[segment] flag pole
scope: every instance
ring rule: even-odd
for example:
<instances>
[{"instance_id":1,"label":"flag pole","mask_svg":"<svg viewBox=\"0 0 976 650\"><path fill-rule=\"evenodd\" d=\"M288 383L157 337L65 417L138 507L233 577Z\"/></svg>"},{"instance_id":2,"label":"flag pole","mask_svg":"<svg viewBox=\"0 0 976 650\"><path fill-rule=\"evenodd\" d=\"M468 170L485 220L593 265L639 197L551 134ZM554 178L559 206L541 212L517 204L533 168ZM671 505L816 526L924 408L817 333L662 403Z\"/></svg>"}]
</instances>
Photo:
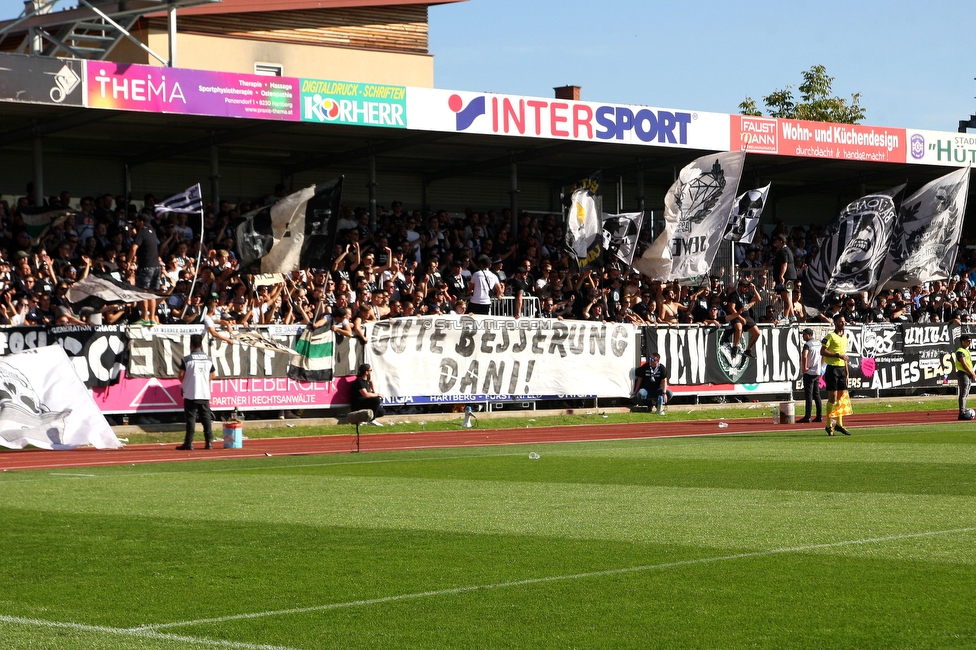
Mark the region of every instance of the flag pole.
<instances>
[{"instance_id":1,"label":"flag pole","mask_svg":"<svg viewBox=\"0 0 976 650\"><path fill-rule=\"evenodd\" d=\"M181 319L185 316L196 285L201 264L204 241L205 220L203 207L201 207L200 213L200 241L198 247L198 251L194 274L189 293L187 295L183 310L181 314Z\"/></svg>"}]
</instances>

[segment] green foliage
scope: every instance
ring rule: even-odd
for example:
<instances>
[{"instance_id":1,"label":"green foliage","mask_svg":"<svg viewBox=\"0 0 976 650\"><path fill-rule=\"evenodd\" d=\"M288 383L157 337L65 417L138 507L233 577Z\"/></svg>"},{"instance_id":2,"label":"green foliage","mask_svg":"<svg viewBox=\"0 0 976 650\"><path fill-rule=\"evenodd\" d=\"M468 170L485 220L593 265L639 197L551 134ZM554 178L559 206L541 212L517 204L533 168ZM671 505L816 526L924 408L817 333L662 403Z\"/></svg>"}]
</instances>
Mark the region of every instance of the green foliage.
<instances>
[{"instance_id":1,"label":"green foliage","mask_svg":"<svg viewBox=\"0 0 976 650\"><path fill-rule=\"evenodd\" d=\"M852 93L849 105L847 99L831 95L834 77L827 75L825 66L815 65L803 73L803 82L799 85L800 101L796 101L793 94L794 85L788 85L783 89L778 89L762 98L770 117L827 122L854 124L865 118L865 109L860 105L861 93ZM742 115L758 116L763 115L751 97L747 97L739 106Z\"/></svg>"}]
</instances>

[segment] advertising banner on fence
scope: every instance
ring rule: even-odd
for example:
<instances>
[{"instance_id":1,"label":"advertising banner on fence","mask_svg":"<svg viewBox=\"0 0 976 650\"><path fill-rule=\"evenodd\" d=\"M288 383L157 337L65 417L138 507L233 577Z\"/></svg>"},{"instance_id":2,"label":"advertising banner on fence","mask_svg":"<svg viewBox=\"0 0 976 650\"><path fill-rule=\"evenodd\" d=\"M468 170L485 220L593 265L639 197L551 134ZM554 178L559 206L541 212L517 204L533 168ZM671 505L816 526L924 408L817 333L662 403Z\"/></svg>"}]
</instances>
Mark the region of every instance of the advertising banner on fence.
<instances>
[{"instance_id":1,"label":"advertising banner on fence","mask_svg":"<svg viewBox=\"0 0 976 650\"><path fill-rule=\"evenodd\" d=\"M760 326L760 339L754 348L756 359L740 354L732 355L732 331L728 328L704 327L673 328L659 327L644 327L643 332L645 353L658 352L671 375L670 381L676 385L715 384L750 384L794 381L800 374L800 338L797 326L787 327Z\"/></svg>"},{"instance_id":2,"label":"advertising banner on fence","mask_svg":"<svg viewBox=\"0 0 976 650\"><path fill-rule=\"evenodd\" d=\"M730 150L752 153L766 153L793 156L876 162L906 163L906 129L900 128L816 122L775 118L731 115L730 136Z\"/></svg>"},{"instance_id":3,"label":"advertising banner on fence","mask_svg":"<svg viewBox=\"0 0 976 650\"><path fill-rule=\"evenodd\" d=\"M94 108L275 120L299 121L299 105L298 78L272 77L247 74L160 67L89 60L87 64L87 106Z\"/></svg>"},{"instance_id":4,"label":"advertising banner on fence","mask_svg":"<svg viewBox=\"0 0 976 650\"><path fill-rule=\"evenodd\" d=\"M727 114L567 100L411 87L407 89L407 123L411 129L617 143L723 151L729 148L729 123Z\"/></svg>"},{"instance_id":5,"label":"advertising banner on fence","mask_svg":"<svg viewBox=\"0 0 976 650\"><path fill-rule=\"evenodd\" d=\"M845 329L849 343L848 361L849 365L848 388L864 390L885 390L902 388L944 385L954 371L952 355L960 326L946 323L932 324L906 324L878 323L863 325L848 325ZM816 339L821 340L834 328L827 324L811 324Z\"/></svg>"},{"instance_id":6,"label":"advertising banner on fence","mask_svg":"<svg viewBox=\"0 0 976 650\"><path fill-rule=\"evenodd\" d=\"M67 59L9 54L3 54L0 58L0 100L47 104L57 104L69 106L82 106L84 97L83 88L84 77L83 61L76 59Z\"/></svg>"},{"instance_id":7,"label":"advertising banner on fence","mask_svg":"<svg viewBox=\"0 0 976 650\"><path fill-rule=\"evenodd\" d=\"M373 366L373 380L379 393L391 396L429 396L448 401L464 395L472 401L484 401L486 395L526 396L583 394L604 397L623 397L631 395L636 361L636 329L631 325L494 317L453 316L391 319L368 324L367 360Z\"/></svg>"},{"instance_id":8,"label":"advertising banner on fence","mask_svg":"<svg viewBox=\"0 0 976 650\"><path fill-rule=\"evenodd\" d=\"M301 78L300 82L301 98L301 120L310 122L350 124L391 128L406 128L406 87L397 86Z\"/></svg>"},{"instance_id":9,"label":"advertising banner on fence","mask_svg":"<svg viewBox=\"0 0 976 650\"><path fill-rule=\"evenodd\" d=\"M211 385L211 406L215 411L236 409L244 411L265 410L288 410L318 408L332 408L348 406L350 401L352 378L340 378L327 382L299 382L282 377L225 379L213 381ZM175 378L158 379L154 377L140 378L128 377L123 370L119 382L112 386L92 388L92 395L101 411L108 414L125 413L175 412L183 409L180 381Z\"/></svg>"}]
</instances>

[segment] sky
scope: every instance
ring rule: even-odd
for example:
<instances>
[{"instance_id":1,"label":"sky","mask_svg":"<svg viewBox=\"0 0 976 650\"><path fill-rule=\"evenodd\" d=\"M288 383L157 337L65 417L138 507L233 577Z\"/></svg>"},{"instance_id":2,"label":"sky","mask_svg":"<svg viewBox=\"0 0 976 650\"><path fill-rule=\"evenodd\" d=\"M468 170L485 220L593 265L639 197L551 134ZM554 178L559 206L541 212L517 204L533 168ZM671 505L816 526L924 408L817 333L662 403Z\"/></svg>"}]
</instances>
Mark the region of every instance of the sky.
<instances>
[{"instance_id":1,"label":"sky","mask_svg":"<svg viewBox=\"0 0 976 650\"><path fill-rule=\"evenodd\" d=\"M763 96L788 85L799 86L802 72L819 63L834 77L834 94L847 98L859 91L866 114L863 124L957 131L958 121L976 113L976 52L971 43L976 10L973 0L816 0L740 0L684 2L677 0L472 0L430 7L430 52L434 55L435 87L550 97L554 86L580 85L584 100L725 113L738 112L738 104L751 95L761 108ZM17 17L23 6L21 0L0 0L0 18Z\"/></svg>"},{"instance_id":2,"label":"sky","mask_svg":"<svg viewBox=\"0 0 976 650\"><path fill-rule=\"evenodd\" d=\"M430 48L435 60L435 86L441 88L551 97L555 86L579 85L584 100L735 114L744 98L751 95L762 108L762 97L792 83L797 98L803 72L819 64L834 78L833 94L849 99L857 91L867 114L862 124L953 131L976 110L976 50L972 46L972 27L976 22L976 4L971 0L899 0L737 1L661 2L654 0L472 0L429 8Z\"/></svg>"}]
</instances>

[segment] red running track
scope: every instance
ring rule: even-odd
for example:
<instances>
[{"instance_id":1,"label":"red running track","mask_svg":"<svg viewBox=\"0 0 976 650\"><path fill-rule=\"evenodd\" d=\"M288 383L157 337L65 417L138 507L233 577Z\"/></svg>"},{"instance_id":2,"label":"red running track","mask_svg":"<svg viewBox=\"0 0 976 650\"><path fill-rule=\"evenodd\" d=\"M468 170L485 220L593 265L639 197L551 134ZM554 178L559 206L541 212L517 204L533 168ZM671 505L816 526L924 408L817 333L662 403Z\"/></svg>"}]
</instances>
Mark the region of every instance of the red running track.
<instances>
[{"instance_id":1,"label":"red running track","mask_svg":"<svg viewBox=\"0 0 976 650\"><path fill-rule=\"evenodd\" d=\"M561 426L495 430L486 428L408 433L386 433L364 426L360 441L361 452L397 451L460 447L595 441L706 435L720 435L808 430L811 435L826 435L821 424L773 425L767 418L727 419L728 427L720 427L720 420L671 421L649 414L646 422L623 424ZM282 438L248 439L242 449L223 449L218 439L213 450L202 450L203 444L198 438L195 451L177 451L174 443L129 445L119 450L99 450L89 447L63 451L33 449L15 450L0 450L0 466L1 470L54 469L165 462L349 453L356 451L357 437L353 434ZM847 428L948 423L959 424L953 411L864 414L845 417Z\"/></svg>"}]
</instances>

